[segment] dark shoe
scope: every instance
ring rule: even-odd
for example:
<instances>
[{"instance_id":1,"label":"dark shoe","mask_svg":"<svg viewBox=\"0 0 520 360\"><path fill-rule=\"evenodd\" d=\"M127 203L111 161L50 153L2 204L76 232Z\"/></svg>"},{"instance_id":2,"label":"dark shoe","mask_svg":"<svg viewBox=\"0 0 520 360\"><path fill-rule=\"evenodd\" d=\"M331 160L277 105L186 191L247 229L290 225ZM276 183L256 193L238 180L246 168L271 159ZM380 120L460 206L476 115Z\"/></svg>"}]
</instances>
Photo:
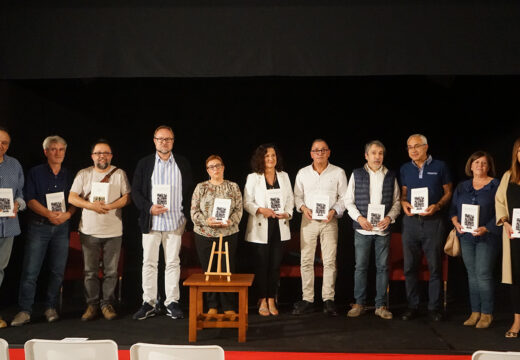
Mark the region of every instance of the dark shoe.
<instances>
[{"instance_id":1,"label":"dark shoe","mask_svg":"<svg viewBox=\"0 0 520 360\"><path fill-rule=\"evenodd\" d=\"M408 310L404 312L401 317L402 320L407 321L411 320L417 317L417 310L415 309L406 309Z\"/></svg>"},{"instance_id":2,"label":"dark shoe","mask_svg":"<svg viewBox=\"0 0 520 360\"><path fill-rule=\"evenodd\" d=\"M330 316L337 316L338 314L333 300L326 300L325 302L324 300L323 313Z\"/></svg>"},{"instance_id":3,"label":"dark shoe","mask_svg":"<svg viewBox=\"0 0 520 360\"><path fill-rule=\"evenodd\" d=\"M436 310L430 310L428 313L429 319L434 322L439 322L443 320L443 316L442 313Z\"/></svg>"},{"instance_id":4,"label":"dark shoe","mask_svg":"<svg viewBox=\"0 0 520 360\"><path fill-rule=\"evenodd\" d=\"M184 317L184 315L178 303L177 302L173 302L166 306L167 313L167 317L168 316L174 319L183 319Z\"/></svg>"},{"instance_id":5,"label":"dark shoe","mask_svg":"<svg viewBox=\"0 0 520 360\"><path fill-rule=\"evenodd\" d=\"M146 302L141 306L141 308L131 317L135 320L143 320L156 315L157 314L156 309L155 307Z\"/></svg>"},{"instance_id":6,"label":"dark shoe","mask_svg":"<svg viewBox=\"0 0 520 360\"><path fill-rule=\"evenodd\" d=\"M314 303L309 302L304 300L302 300L295 303L294 306L292 313L294 315L301 315L306 313L310 313L314 311Z\"/></svg>"}]
</instances>

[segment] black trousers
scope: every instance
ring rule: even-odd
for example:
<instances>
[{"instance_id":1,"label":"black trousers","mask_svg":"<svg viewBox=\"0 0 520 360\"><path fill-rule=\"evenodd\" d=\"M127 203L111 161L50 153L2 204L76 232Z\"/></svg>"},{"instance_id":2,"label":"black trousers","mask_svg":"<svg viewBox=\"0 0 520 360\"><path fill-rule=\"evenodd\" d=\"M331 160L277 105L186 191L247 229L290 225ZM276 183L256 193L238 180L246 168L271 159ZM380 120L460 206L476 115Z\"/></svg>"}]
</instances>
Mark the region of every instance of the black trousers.
<instances>
[{"instance_id":1,"label":"black trousers","mask_svg":"<svg viewBox=\"0 0 520 360\"><path fill-rule=\"evenodd\" d=\"M203 271L207 271L211 253L212 244L215 242L215 251L218 251L218 238L212 238L203 236L195 233L195 243L200 263ZM208 308L218 308L220 303L223 311L232 310L236 310L236 293L226 293L228 292L218 293L215 292L211 293L205 293L206 304ZM230 272L235 273L235 257L238 241L238 233L227 236L223 237L222 250L225 251L225 242L228 242L229 254ZM215 254L212 265L212 271L216 271L217 265L217 256ZM222 271L226 271L226 266L225 255L222 258Z\"/></svg>"},{"instance_id":2,"label":"black trousers","mask_svg":"<svg viewBox=\"0 0 520 360\"><path fill-rule=\"evenodd\" d=\"M268 243L266 244L251 243L252 250L254 258L255 270L255 279L254 281L257 294L259 298L275 298L277 293L279 282L280 266L283 255L283 250L278 221L278 219L271 219L275 221L269 221L268 234Z\"/></svg>"}]
</instances>

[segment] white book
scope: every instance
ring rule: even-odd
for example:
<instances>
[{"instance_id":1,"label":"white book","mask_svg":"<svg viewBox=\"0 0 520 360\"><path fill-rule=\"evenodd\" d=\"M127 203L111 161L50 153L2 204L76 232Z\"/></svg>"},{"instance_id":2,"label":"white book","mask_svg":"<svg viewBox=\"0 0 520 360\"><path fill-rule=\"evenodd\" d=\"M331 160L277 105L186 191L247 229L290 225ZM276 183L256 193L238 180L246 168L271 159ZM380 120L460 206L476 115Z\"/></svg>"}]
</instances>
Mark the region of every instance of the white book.
<instances>
[{"instance_id":1,"label":"white book","mask_svg":"<svg viewBox=\"0 0 520 360\"><path fill-rule=\"evenodd\" d=\"M212 215L217 221L222 221L220 222L226 223L229 218L230 212L231 203L231 199L217 198L215 198L213 206Z\"/></svg>"},{"instance_id":2,"label":"white book","mask_svg":"<svg viewBox=\"0 0 520 360\"><path fill-rule=\"evenodd\" d=\"M461 217L460 221L463 232L475 233L479 226L479 215L480 205L462 204Z\"/></svg>"},{"instance_id":3,"label":"white book","mask_svg":"<svg viewBox=\"0 0 520 360\"><path fill-rule=\"evenodd\" d=\"M104 203L107 204L109 203L109 196L110 188L109 183L95 182L93 182L92 185L90 197L90 201L93 202L99 201Z\"/></svg>"},{"instance_id":4,"label":"white book","mask_svg":"<svg viewBox=\"0 0 520 360\"><path fill-rule=\"evenodd\" d=\"M513 229L513 234L510 236L513 238L520 238L520 208L514 208L513 211L511 224Z\"/></svg>"},{"instance_id":5,"label":"white book","mask_svg":"<svg viewBox=\"0 0 520 360\"><path fill-rule=\"evenodd\" d=\"M328 219L329 207L329 197L326 195L317 195L313 197L312 206L311 211L312 209L312 219L319 220L326 220Z\"/></svg>"},{"instance_id":6,"label":"white book","mask_svg":"<svg viewBox=\"0 0 520 360\"><path fill-rule=\"evenodd\" d=\"M13 192L11 188L0 188L0 217L10 217L14 216L14 209Z\"/></svg>"},{"instance_id":7,"label":"white book","mask_svg":"<svg viewBox=\"0 0 520 360\"><path fill-rule=\"evenodd\" d=\"M171 185L159 185L155 184L153 185L152 186L152 201L154 205L161 205L169 209L171 208Z\"/></svg>"},{"instance_id":8,"label":"white book","mask_svg":"<svg viewBox=\"0 0 520 360\"><path fill-rule=\"evenodd\" d=\"M424 213L428 207L428 190L427 186L422 188L415 188L411 189L411 203L412 207L411 212L413 214L417 214Z\"/></svg>"},{"instance_id":9,"label":"white book","mask_svg":"<svg viewBox=\"0 0 520 360\"><path fill-rule=\"evenodd\" d=\"M266 191L266 200L267 208L272 209L276 214L280 214L284 213L284 207L282 193L281 189L270 189Z\"/></svg>"},{"instance_id":10,"label":"white book","mask_svg":"<svg viewBox=\"0 0 520 360\"><path fill-rule=\"evenodd\" d=\"M65 212L66 210L66 206L64 192L57 192L55 193L50 193L46 194L46 198L47 206L48 210L55 212Z\"/></svg>"},{"instance_id":11,"label":"white book","mask_svg":"<svg viewBox=\"0 0 520 360\"><path fill-rule=\"evenodd\" d=\"M385 205L383 204L368 204L367 219L373 227L373 230L380 230L377 226L378 223L384 219L385 215Z\"/></svg>"}]
</instances>

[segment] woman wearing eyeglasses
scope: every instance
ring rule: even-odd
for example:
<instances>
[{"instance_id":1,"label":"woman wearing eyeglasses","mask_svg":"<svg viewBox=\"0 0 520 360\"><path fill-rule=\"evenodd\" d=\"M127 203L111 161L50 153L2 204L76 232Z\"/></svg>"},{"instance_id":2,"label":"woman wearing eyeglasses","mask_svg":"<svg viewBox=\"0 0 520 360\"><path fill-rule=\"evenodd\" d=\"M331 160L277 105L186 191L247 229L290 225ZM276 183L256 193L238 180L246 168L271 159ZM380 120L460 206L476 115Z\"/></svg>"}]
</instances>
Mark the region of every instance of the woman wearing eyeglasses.
<instances>
[{"instance_id":1,"label":"woman wearing eyeglasses","mask_svg":"<svg viewBox=\"0 0 520 360\"><path fill-rule=\"evenodd\" d=\"M282 242L291 239L289 221L292 217L294 205L294 200L292 188L288 174L283 171L281 155L274 144L263 144L256 149L251 160L252 173L248 175L244 192L244 208L249 214L245 240L251 243L255 253L255 285L259 298L259 314L263 316L279 315L275 300L279 279L280 265L282 258Z\"/></svg>"},{"instance_id":2,"label":"woman wearing eyeglasses","mask_svg":"<svg viewBox=\"0 0 520 360\"><path fill-rule=\"evenodd\" d=\"M194 224L195 242L199 258L203 271L207 270L213 243L217 242L215 246L217 250L219 237L223 235L223 251L225 242L228 242L229 250L230 273L235 273L235 257L238 241L239 224L243 213L242 196L239 186L235 183L224 179L225 166L221 157L217 155L210 155L206 161L206 169L210 179L197 185L192 196L191 217ZM215 316L218 312L219 305L231 321L236 318L235 293L206 293L205 296L208 309L208 315ZM220 202L220 199L230 200L229 209L227 206L219 207L224 212L228 208L228 218L220 219L220 214L214 214L214 201ZM217 260L214 258L212 271L216 271ZM222 271L227 270L223 264Z\"/></svg>"}]
</instances>

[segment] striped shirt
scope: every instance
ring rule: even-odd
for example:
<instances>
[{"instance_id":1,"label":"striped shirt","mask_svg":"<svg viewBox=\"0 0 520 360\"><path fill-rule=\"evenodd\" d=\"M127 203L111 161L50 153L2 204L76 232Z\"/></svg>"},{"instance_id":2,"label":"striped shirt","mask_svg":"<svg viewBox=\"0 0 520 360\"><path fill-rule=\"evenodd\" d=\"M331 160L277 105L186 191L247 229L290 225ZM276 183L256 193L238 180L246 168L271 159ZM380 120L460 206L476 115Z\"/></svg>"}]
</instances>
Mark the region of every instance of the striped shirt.
<instances>
[{"instance_id":1,"label":"striped shirt","mask_svg":"<svg viewBox=\"0 0 520 360\"><path fill-rule=\"evenodd\" d=\"M15 159L4 154L4 158L0 165L0 188L8 188L12 189L13 197L13 201L18 202L20 212L26 208L26 204L23 198L24 175L20 163ZM0 217L0 238L7 237L12 237L20 234L20 228L18 219L18 215L14 218L4 217Z\"/></svg>"},{"instance_id":2,"label":"striped shirt","mask_svg":"<svg viewBox=\"0 0 520 360\"><path fill-rule=\"evenodd\" d=\"M172 153L166 162L162 160L156 152L155 164L151 179L152 187L155 185L170 185L170 209L166 212L162 214L152 216L152 230L159 231L173 231L179 228L185 220L182 204L182 178L180 170L175 161Z\"/></svg>"}]
</instances>

